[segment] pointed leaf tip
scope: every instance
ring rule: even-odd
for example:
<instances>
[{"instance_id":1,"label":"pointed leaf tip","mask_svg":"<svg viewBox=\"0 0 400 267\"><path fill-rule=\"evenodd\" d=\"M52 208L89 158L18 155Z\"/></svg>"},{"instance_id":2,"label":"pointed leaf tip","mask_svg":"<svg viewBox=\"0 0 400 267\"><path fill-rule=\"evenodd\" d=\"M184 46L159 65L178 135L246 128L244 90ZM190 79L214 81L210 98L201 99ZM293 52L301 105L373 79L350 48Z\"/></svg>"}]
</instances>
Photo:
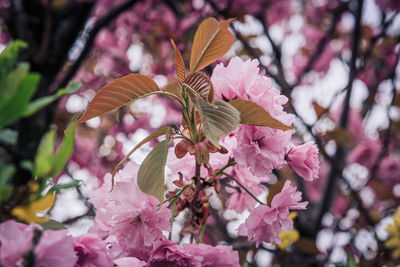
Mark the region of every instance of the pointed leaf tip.
<instances>
[{"instance_id":1,"label":"pointed leaf tip","mask_svg":"<svg viewBox=\"0 0 400 267\"><path fill-rule=\"evenodd\" d=\"M104 114L140 98L156 92L160 90L157 84L149 77L139 74L133 73L117 79L111 82L99 90L80 119L75 124L79 124L93 118Z\"/></svg>"},{"instance_id":2,"label":"pointed leaf tip","mask_svg":"<svg viewBox=\"0 0 400 267\"><path fill-rule=\"evenodd\" d=\"M283 130L293 130L294 128L293 126L289 126L284 124L278 120L273 118L268 111L267 112L264 108L253 102L248 100L243 100L236 99L228 102L237 109L240 113L241 118L240 123L260 126L264 126L276 129Z\"/></svg>"},{"instance_id":3,"label":"pointed leaf tip","mask_svg":"<svg viewBox=\"0 0 400 267\"><path fill-rule=\"evenodd\" d=\"M231 47L235 39L234 35L228 30L229 23L235 19L229 19L219 23L216 19L211 17L203 21L198 28L195 35L192 48L190 63L190 71L193 72L200 70L212 63L216 60L224 55Z\"/></svg>"},{"instance_id":4,"label":"pointed leaf tip","mask_svg":"<svg viewBox=\"0 0 400 267\"><path fill-rule=\"evenodd\" d=\"M185 73L185 67L184 63L183 58L180 52L176 46L173 40L174 39L171 39L171 43L175 51L175 60L176 72L179 82L182 83L185 79L186 74Z\"/></svg>"},{"instance_id":5,"label":"pointed leaf tip","mask_svg":"<svg viewBox=\"0 0 400 267\"><path fill-rule=\"evenodd\" d=\"M147 156L144 160L139 169L137 182L139 187L144 193L155 196L161 203L164 196L164 177L165 167L167 159L169 140L164 140L157 145Z\"/></svg>"}]
</instances>

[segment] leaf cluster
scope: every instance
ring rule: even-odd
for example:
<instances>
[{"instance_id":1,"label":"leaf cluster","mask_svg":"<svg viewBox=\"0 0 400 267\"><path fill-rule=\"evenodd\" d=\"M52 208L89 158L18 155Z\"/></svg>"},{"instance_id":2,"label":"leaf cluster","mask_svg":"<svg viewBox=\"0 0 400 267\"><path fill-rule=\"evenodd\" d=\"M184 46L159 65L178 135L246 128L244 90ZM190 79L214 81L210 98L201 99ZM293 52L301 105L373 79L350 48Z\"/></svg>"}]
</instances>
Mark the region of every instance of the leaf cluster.
<instances>
[{"instance_id":1,"label":"leaf cluster","mask_svg":"<svg viewBox=\"0 0 400 267\"><path fill-rule=\"evenodd\" d=\"M168 126L158 130L139 143L117 166L113 173L113 177L132 153L145 143L162 135L166 135L166 139L158 144L149 154L140 167L138 174L138 184L142 191L158 198L162 202L164 194L164 170L166 163L168 148L171 141L175 139L183 139L178 146L187 150L191 155L195 154L197 164L208 163L209 153L220 151L222 148L219 143L220 137L234 131L240 123L270 127L283 130L289 130L294 128L282 123L274 118L260 106L250 101L237 99L226 102L215 98L213 86L209 77L200 71L224 55L231 47L235 39L228 27L233 18L219 23L215 18L208 18L201 23L195 35L190 60L190 71L187 73L183 57L172 39L171 43L175 51L175 63L178 82L162 91L152 79L140 74L132 74L116 79L99 90L82 116L77 122L78 124L123 106L143 97L155 94L161 94L175 99L181 105L183 132ZM183 155L187 152L183 151Z\"/></svg>"}]
</instances>

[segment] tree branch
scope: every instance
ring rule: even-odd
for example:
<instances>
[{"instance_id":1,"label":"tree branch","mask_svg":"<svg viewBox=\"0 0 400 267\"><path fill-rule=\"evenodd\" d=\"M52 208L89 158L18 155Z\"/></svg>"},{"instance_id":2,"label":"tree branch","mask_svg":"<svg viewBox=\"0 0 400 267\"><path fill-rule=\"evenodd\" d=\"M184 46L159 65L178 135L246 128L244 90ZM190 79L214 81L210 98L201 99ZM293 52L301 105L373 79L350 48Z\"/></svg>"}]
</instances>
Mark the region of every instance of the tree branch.
<instances>
[{"instance_id":1,"label":"tree branch","mask_svg":"<svg viewBox=\"0 0 400 267\"><path fill-rule=\"evenodd\" d=\"M363 4L364 0L358 0L355 22L355 27L353 32L352 49L352 54L350 64L350 72L348 82L345 88L346 92L342 113L339 122L340 127L346 128L348 121L348 115L350 107L350 99L353 86L353 82L357 73L356 62L359 50L361 34L361 20ZM332 168L329 174L328 180L324 189L323 199L317 213L314 225L314 229L320 229L323 216L329 209L331 206L336 189L337 177L342 177L342 173L345 155L344 150L339 147L336 152L334 158L338 168ZM360 207L360 211L364 209L357 193L353 194L354 190L349 186L355 199L358 203ZM346 182L348 180L342 179Z\"/></svg>"},{"instance_id":2,"label":"tree branch","mask_svg":"<svg viewBox=\"0 0 400 267\"><path fill-rule=\"evenodd\" d=\"M112 9L105 15L99 19L97 21L89 33L87 39L83 48L80 54L58 85L58 88L63 88L67 86L69 82L74 76L79 69L82 63L89 53L94 43L96 37L100 30L112 22L121 14L127 10L135 4L139 0L129 0L117 6Z\"/></svg>"}]
</instances>

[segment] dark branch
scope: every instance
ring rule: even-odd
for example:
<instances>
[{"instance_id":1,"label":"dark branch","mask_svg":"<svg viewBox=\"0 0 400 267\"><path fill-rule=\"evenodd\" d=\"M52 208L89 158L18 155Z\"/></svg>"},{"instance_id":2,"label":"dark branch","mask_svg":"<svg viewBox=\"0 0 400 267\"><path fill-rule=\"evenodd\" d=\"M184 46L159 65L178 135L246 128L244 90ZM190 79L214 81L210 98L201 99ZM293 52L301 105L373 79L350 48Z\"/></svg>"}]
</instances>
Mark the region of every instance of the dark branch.
<instances>
[{"instance_id":1,"label":"dark branch","mask_svg":"<svg viewBox=\"0 0 400 267\"><path fill-rule=\"evenodd\" d=\"M74 76L79 69L81 65L84 60L88 55L94 43L95 39L97 35L100 31L102 29L108 25L112 22L121 14L126 11L135 4L139 0L129 0L119 5L112 9L105 15L99 19L97 21L94 25L90 32L83 48L79 56L75 61L66 74L60 83L59 82L58 88L63 88L67 86L69 82Z\"/></svg>"}]
</instances>

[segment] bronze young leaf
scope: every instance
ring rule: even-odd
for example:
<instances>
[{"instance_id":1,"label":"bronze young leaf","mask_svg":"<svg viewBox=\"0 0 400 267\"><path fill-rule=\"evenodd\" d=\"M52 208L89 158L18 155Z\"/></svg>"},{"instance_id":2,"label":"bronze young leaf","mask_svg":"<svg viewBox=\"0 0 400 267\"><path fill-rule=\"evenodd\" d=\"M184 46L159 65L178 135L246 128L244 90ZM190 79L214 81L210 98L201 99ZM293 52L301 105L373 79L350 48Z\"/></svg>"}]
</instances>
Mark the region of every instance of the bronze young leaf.
<instances>
[{"instance_id":1,"label":"bronze young leaf","mask_svg":"<svg viewBox=\"0 0 400 267\"><path fill-rule=\"evenodd\" d=\"M255 103L248 100L243 100L236 99L228 102L237 109L240 113L240 123L260 126L264 126L276 129L283 130L293 130L294 128L293 126L289 126L284 124L278 120L274 119L264 108Z\"/></svg>"},{"instance_id":2,"label":"bronze young leaf","mask_svg":"<svg viewBox=\"0 0 400 267\"><path fill-rule=\"evenodd\" d=\"M208 18L201 23L196 32L191 53L190 66L190 71L193 72L200 70L204 68L225 54L229 50L233 43L235 39L233 35L228 29L228 25L234 19L229 19L223 22L219 22L214 18Z\"/></svg>"},{"instance_id":3,"label":"bronze young leaf","mask_svg":"<svg viewBox=\"0 0 400 267\"><path fill-rule=\"evenodd\" d=\"M208 76L202 72L195 72L188 75L185 80L184 83L188 85L202 97L205 101L213 100L214 97L214 93L211 82Z\"/></svg>"},{"instance_id":4,"label":"bronze young leaf","mask_svg":"<svg viewBox=\"0 0 400 267\"><path fill-rule=\"evenodd\" d=\"M82 116L77 122L77 124L82 123L88 120L113 110L140 98L149 95L160 92L163 93L152 79L146 76L139 74L130 74L117 79L111 82L99 90Z\"/></svg>"},{"instance_id":5,"label":"bronze young leaf","mask_svg":"<svg viewBox=\"0 0 400 267\"><path fill-rule=\"evenodd\" d=\"M177 48L173 40L174 39L171 39L171 43L174 48L175 52L175 60L176 72L179 82L182 83L185 79L185 67L184 62L182 56L180 52Z\"/></svg>"}]
</instances>

